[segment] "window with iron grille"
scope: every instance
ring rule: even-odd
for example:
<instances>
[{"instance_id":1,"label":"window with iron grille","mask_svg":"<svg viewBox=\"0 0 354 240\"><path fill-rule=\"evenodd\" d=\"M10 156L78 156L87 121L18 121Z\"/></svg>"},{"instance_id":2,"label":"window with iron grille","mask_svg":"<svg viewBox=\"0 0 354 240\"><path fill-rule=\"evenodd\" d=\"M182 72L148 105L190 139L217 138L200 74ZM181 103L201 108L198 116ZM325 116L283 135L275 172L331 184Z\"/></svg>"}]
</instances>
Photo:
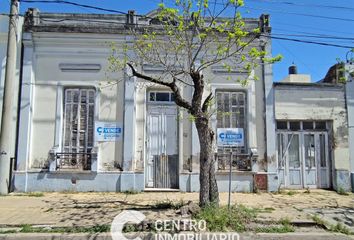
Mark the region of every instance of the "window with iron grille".
<instances>
[{"instance_id":1,"label":"window with iron grille","mask_svg":"<svg viewBox=\"0 0 354 240\"><path fill-rule=\"evenodd\" d=\"M217 107L217 128L243 128L244 130L245 147L238 148L238 152L245 155L247 152L247 135L246 112L247 110L246 93L242 91L219 91L216 93ZM220 170L228 168L230 159L230 152L236 152L236 147L218 147L218 169ZM250 170L250 166L249 162L247 158L237 157L235 155L235 159L233 159L233 167L238 170Z\"/></svg>"},{"instance_id":2,"label":"window with iron grille","mask_svg":"<svg viewBox=\"0 0 354 240\"><path fill-rule=\"evenodd\" d=\"M94 145L94 124L95 90L90 88L66 88L64 94L64 116L63 145L61 156L58 156L60 164L59 168L64 169L63 168L85 170L90 170L91 164L91 151Z\"/></svg>"}]
</instances>

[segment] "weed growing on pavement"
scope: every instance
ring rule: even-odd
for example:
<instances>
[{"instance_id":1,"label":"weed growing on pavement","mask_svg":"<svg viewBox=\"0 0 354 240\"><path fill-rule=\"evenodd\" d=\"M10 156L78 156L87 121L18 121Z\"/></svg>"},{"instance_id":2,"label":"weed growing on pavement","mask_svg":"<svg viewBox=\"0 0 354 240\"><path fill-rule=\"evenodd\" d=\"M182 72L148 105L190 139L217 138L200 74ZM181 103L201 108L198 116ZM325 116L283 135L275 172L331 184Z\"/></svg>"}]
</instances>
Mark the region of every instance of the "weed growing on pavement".
<instances>
[{"instance_id":1,"label":"weed growing on pavement","mask_svg":"<svg viewBox=\"0 0 354 240\"><path fill-rule=\"evenodd\" d=\"M174 203L170 200L164 200L162 201L157 201L152 205L151 206L152 209L173 209L174 207Z\"/></svg>"},{"instance_id":2,"label":"weed growing on pavement","mask_svg":"<svg viewBox=\"0 0 354 240\"><path fill-rule=\"evenodd\" d=\"M342 187L339 187L337 191L337 192L339 195L343 195L348 196L349 194L349 193L345 191Z\"/></svg>"},{"instance_id":3,"label":"weed growing on pavement","mask_svg":"<svg viewBox=\"0 0 354 240\"><path fill-rule=\"evenodd\" d=\"M285 191L287 190L281 189L279 188L277 192L275 194L287 195L292 196L296 194L297 194L297 192L292 190Z\"/></svg>"},{"instance_id":4,"label":"weed growing on pavement","mask_svg":"<svg viewBox=\"0 0 354 240\"><path fill-rule=\"evenodd\" d=\"M16 233L19 231L17 230L12 229L10 230L6 230L4 231L0 230L0 234L7 234Z\"/></svg>"},{"instance_id":5,"label":"weed growing on pavement","mask_svg":"<svg viewBox=\"0 0 354 240\"><path fill-rule=\"evenodd\" d=\"M294 232L295 230L295 228L291 225L281 225L279 226L273 226L261 227L257 227L255 231L259 233L283 233Z\"/></svg>"},{"instance_id":6,"label":"weed growing on pavement","mask_svg":"<svg viewBox=\"0 0 354 240\"><path fill-rule=\"evenodd\" d=\"M292 196L296 194L296 192L291 190L286 193L286 194L290 196Z\"/></svg>"},{"instance_id":7,"label":"weed growing on pavement","mask_svg":"<svg viewBox=\"0 0 354 240\"><path fill-rule=\"evenodd\" d=\"M342 233L348 235L354 235L354 232L351 232L347 227L340 223L336 223L338 224L332 225L330 226L329 231L334 232Z\"/></svg>"},{"instance_id":8,"label":"weed growing on pavement","mask_svg":"<svg viewBox=\"0 0 354 240\"><path fill-rule=\"evenodd\" d=\"M229 210L227 206L217 207L219 206L210 205L205 207L197 214L193 217L197 220L205 220L207 224L208 230L212 232L218 232L231 231L242 232L246 231L246 224L255 219L257 214L257 210L252 208L248 208L242 205L233 205Z\"/></svg>"},{"instance_id":9,"label":"weed growing on pavement","mask_svg":"<svg viewBox=\"0 0 354 240\"><path fill-rule=\"evenodd\" d=\"M20 193L13 195L15 196L19 196L34 197L44 197L44 193L42 192L29 192L27 193Z\"/></svg>"},{"instance_id":10,"label":"weed growing on pavement","mask_svg":"<svg viewBox=\"0 0 354 240\"><path fill-rule=\"evenodd\" d=\"M256 213L271 213L276 210L274 209L276 208L270 207L267 207L263 208L256 208L254 209L258 212Z\"/></svg>"},{"instance_id":11,"label":"weed growing on pavement","mask_svg":"<svg viewBox=\"0 0 354 240\"><path fill-rule=\"evenodd\" d=\"M255 230L256 232L271 233L281 233L294 232L295 230L294 226L291 223L290 219L288 218L281 218L278 223L280 225L265 226L261 227L257 227Z\"/></svg>"},{"instance_id":12,"label":"weed growing on pavement","mask_svg":"<svg viewBox=\"0 0 354 240\"><path fill-rule=\"evenodd\" d=\"M94 233L109 232L110 230L110 225L99 225L84 227L60 227L56 228L44 227L35 227L26 224L21 226L21 230L18 232L25 233Z\"/></svg>"},{"instance_id":13,"label":"weed growing on pavement","mask_svg":"<svg viewBox=\"0 0 354 240\"><path fill-rule=\"evenodd\" d=\"M325 227L328 223L324 220L318 215L317 214L312 216L312 220L318 225L320 226L324 226Z\"/></svg>"},{"instance_id":14,"label":"weed growing on pavement","mask_svg":"<svg viewBox=\"0 0 354 240\"><path fill-rule=\"evenodd\" d=\"M140 192L133 189L129 189L131 190L127 190L123 192L124 194L129 195L133 195L141 193Z\"/></svg>"},{"instance_id":15,"label":"weed growing on pavement","mask_svg":"<svg viewBox=\"0 0 354 240\"><path fill-rule=\"evenodd\" d=\"M288 218L281 218L279 221L280 224L285 225L291 225L291 220Z\"/></svg>"},{"instance_id":16,"label":"weed growing on pavement","mask_svg":"<svg viewBox=\"0 0 354 240\"><path fill-rule=\"evenodd\" d=\"M309 194L311 193L310 188L308 186L305 191L304 192L304 193Z\"/></svg>"},{"instance_id":17,"label":"weed growing on pavement","mask_svg":"<svg viewBox=\"0 0 354 240\"><path fill-rule=\"evenodd\" d=\"M151 206L152 209L178 209L185 205L186 203L182 200L181 200L177 202L173 202L172 200L166 199L168 200L158 201L157 201L152 205Z\"/></svg>"},{"instance_id":18,"label":"weed growing on pavement","mask_svg":"<svg viewBox=\"0 0 354 240\"><path fill-rule=\"evenodd\" d=\"M341 223L334 224L330 224L326 221L318 216L319 215L314 215L313 217L312 215L312 220L318 225L325 227L328 231L334 232L341 233L348 235L354 235L354 232L351 232L346 226Z\"/></svg>"}]
</instances>

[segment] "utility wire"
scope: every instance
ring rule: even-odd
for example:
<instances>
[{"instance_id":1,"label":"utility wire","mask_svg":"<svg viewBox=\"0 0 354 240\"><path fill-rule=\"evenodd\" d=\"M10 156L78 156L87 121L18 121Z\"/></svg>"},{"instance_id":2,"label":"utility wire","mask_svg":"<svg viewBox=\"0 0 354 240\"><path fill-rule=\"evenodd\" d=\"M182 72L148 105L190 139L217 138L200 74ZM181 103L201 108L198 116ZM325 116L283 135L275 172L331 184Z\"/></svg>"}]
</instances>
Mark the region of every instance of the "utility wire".
<instances>
[{"instance_id":1,"label":"utility wire","mask_svg":"<svg viewBox=\"0 0 354 240\"><path fill-rule=\"evenodd\" d=\"M330 46L334 47L350 49L354 49L354 45L352 46L342 45L329 43L313 41L298 39L291 38L279 37L269 35L261 34L261 36L273 39L283 40L287 41L291 41L303 43L313 44L325 46Z\"/></svg>"},{"instance_id":2,"label":"utility wire","mask_svg":"<svg viewBox=\"0 0 354 240\"><path fill-rule=\"evenodd\" d=\"M103 8L90 5L83 4L79 4L74 2L61 0L52 0L54 1L46 0L20 0L20 2L31 3L48 3L61 4L65 4L77 6L87 8L113 13L126 14L125 12L121 11ZM295 15L311 17L318 18L335 20L346 21L354 22L354 19L342 18L336 17L332 17L317 15L301 13L298 13L285 11L265 9L251 7L243 6L243 8L255 10L274 12L278 13ZM224 3L219 3L215 2L214 4L219 5ZM141 15L136 15L139 16L143 16Z\"/></svg>"},{"instance_id":3,"label":"utility wire","mask_svg":"<svg viewBox=\"0 0 354 240\"><path fill-rule=\"evenodd\" d=\"M293 6L311 7L325 8L332 9L336 9L353 11L354 9L353 7L348 7L331 5L313 4L302 3L286 1L282 1L266 0L249 0L247 1L260 2L276 4L281 4Z\"/></svg>"},{"instance_id":4,"label":"utility wire","mask_svg":"<svg viewBox=\"0 0 354 240\"><path fill-rule=\"evenodd\" d=\"M115 10L98 7L90 5L82 4L77 3L69 1L57 0L52 1L48 0L20 0L20 2L29 3L45 3L60 4L64 4L76 6L86 8L98 10L112 13L125 14L126 14L126 12Z\"/></svg>"},{"instance_id":5,"label":"utility wire","mask_svg":"<svg viewBox=\"0 0 354 240\"><path fill-rule=\"evenodd\" d=\"M317 18L326 19L335 20L351 22L354 22L354 19L342 18L337 17L333 17L317 15L303 13L299 13L286 11L277 10L269 9L257 8L245 6L243 6L243 8L260 11L266 11L284 14L288 14L293 15L303 16Z\"/></svg>"},{"instance_id":6,"label":"utility wire","mask_svg":"<svg viewBox=\"0 0 354 240\"><path fill-rule=\"evenodd\" d=\"M272 35L287 36L296 37L300 37L315 38L330 39L347 40L354 41L354 38L342 37L327 35L314 35L298 34L288 34L276 33L272 33Z\"/></svg>"},{"instance_id":7,"label":"utility wire","mask_svg":"<svg viewBox=\"0 0 354 240\"><path fill-rule=\"evenodd\" d=\"M57 0L53 1L45 0L21 0L21 2L32 3L50 3L67 4L82 7L94 9L104 11L115 13L123 14L127 14L125 12L121 11L114 10L97 7L89 5L80 4L68 1ZM337 44L322 42L313 41L300 39L281 37L279 37L271 35L261 35L268 38L269 38L281 40L299 42L304 43L315 44L325 46L329 46L343 48L347 48L351 49L354 48L354 46L341 45ZM124 23L120 23L112 21L106 21L87 19L76 19L64 18L66 19L55 20L41 19L42 21L53 22L62 22L66 20L72 20L90 22L103 23L122 24L126 24ZM348 19L335 18L331 18L331 19L342 20L347 20L354 21L354 20ZM324 18L329 18L327 17L315 15L310 15L313 16ZM294 13L289 13L290 14L295 14L299 15L300 14ZM251 8L252 9L260 10L261 9ZM282 12L284 13L288 13L288 12Z\"/></svg>"}]
</instances>

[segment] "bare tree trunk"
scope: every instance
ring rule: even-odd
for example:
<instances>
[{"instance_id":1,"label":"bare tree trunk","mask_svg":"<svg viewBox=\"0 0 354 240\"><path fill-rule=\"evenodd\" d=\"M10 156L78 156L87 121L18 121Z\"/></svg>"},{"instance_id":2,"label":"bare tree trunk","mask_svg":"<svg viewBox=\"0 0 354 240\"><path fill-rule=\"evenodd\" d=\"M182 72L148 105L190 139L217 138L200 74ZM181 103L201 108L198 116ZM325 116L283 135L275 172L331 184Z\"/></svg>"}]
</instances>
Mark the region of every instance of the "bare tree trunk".
<instances>
[{"instance_id":1,"label":"bare tree trunk","mask_svg":"<svg viewBox=\"0 0 354 240\"><path fill-rule=\"evenodd\" d=\"M217 184L215 176L215 165L213 149L214 134L213 130L209 126L209 120L203 117L199 118L197 117L195 122L198 133L200 146L200 194L200 205L205 206L209 204L218 204L219 197Z\"/></svg>"}]
</instances>

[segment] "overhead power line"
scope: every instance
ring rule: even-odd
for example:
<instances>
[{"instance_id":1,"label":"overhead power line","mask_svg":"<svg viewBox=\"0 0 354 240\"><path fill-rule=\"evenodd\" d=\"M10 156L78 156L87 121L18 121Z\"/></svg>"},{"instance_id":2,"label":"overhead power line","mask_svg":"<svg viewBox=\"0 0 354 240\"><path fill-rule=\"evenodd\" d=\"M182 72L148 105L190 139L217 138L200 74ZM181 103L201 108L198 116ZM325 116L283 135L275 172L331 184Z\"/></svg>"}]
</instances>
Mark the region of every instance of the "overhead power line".
<instances>
[{"instance_id":1,"label":"overhead power line","mask_svg":"<svg viewBox=\"0 0 354 240\"><path fill-rule=\"evenodd\" d=\"M308 14L304 13L300 13L285 11L269 9L257 8L252 7L244 6L244 8L253 10L264 11L277 13L293 15L303 16L317 18L326 19L335 20L351 22L354 22L354 19L345 18L333 17L318 15Z\"/></svg>"},{"instance_id":2,"label":"overhead power line","mask_svg":"<svg viewBox=\"0 0 354 240\"><path fill-rule=\"evenodd\" d=\"M326 35L308 34L290 34L276 33L272 33L272 35L286 36L297 37L317 38L328 39L332 39L345 40L354 41L354 38L342 37L334 36L330 35Z\"/></svg>"},{"instance_id":3,"label":"overhead power line","mask_svg":"<svg viewBox=\"0 0 354 240\"><path fill-rule=\"evenodd\" d=\"M90 5L82 4L77 3L69 1L57 0L52 1L48 0L20 0L20 2L31 3L43 3L60 4L64 4L76 6L85 8L98 10L112 13L121 14L126 14L126 12L115 10L104 8L99 7Z\"/></svg>"},{"instance_id":4,"label":"overhead power line","mask_svg":"<svg viewBox=\"0 0 354 240\"><path fill-rule=\"evenodd\" d=\"M293 6L310 7L324 8L331 9L336 9L353 11L354 9L353 7L348 7L333 5L312 4L310 3L302 3L286 1L265 0L264 0L249 0L247 1L260 2L276 4L280 4Z\"/></svg>"},{"instance_id":5,"label":"overhead power line","mask_svg":"<svg viewBox=\"0 0 354 240\"><path fill-rule=\"evenodd\" d=\"M291 38L279 37L270 35L266 35L262 34L263 37L267 37L268 38L281 40L297 42L304 43L320 45L324 46L328 46L342 48L350 49L354 49L354 45L352 46L342 45L330 43L321 42L306 40Z\"/></svg>"}]
</instances>

